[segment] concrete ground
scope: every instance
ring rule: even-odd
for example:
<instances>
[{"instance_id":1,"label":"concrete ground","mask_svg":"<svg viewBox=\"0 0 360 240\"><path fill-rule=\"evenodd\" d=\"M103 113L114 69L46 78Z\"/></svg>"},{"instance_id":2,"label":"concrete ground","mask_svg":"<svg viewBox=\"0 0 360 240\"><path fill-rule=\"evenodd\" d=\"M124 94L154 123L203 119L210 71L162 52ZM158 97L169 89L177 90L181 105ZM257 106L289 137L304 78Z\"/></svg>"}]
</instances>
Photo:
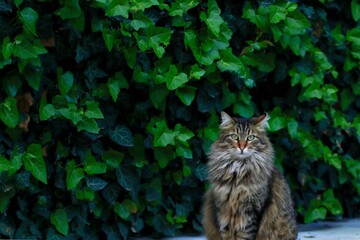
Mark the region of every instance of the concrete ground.
<instances>
[{"instance_id":1,"label":"concrete ground","mask_svg":"<svg viewBox=\"0 0 360 240\"><path fill-rule=\"evenodd\" d=\"M344 219L340 221L332 222L322 222L307 224L303 224L299 225L299 231L298 240L360 240L360 218L358 219ZM178 236L180 237L166 238L163 240L206 240L205 236ZM152 238L141 238L138 240L147 240Z\"/></svg>"}]
</instances>

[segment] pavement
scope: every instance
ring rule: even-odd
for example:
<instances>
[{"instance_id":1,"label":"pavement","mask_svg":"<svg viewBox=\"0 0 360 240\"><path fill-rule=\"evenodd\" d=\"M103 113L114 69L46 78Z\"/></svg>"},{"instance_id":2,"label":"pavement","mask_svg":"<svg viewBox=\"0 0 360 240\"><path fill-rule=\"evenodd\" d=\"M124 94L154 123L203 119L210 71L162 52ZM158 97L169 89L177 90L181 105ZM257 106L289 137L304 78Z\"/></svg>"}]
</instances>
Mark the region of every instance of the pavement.
<instances>
[{"instance_id":1,"label":"pavement","mask_svg":"<svg viewBox=\"0 0 360 240\"><path fill-rule=\"evenodd\" d=\"M329 222L319 222L307 224L300 224L298 230L299 230L298 239L296 240L360 240L360 218L356 219L343 219L339 221ZM179 237L166 238L162 240L206 240L205 236L177 236ZM152 238L138 238L138 240L149 240Z\"/></svg>"}]
</instances>

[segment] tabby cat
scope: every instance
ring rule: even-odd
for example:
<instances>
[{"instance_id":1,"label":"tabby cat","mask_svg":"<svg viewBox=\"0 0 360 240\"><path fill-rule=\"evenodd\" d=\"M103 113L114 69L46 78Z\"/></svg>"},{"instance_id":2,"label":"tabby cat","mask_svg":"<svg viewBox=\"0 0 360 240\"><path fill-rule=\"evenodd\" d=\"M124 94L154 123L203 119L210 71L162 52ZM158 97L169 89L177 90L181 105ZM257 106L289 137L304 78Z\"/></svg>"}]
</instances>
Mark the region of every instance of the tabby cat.
<instances>
[{"instance_id":1,"label":"tabby cat","mask_svg":"<svg viewBox=\"0 0 360 240\"><path fill-rule=\"evenodd\" d=\"M233 118L222 111L219 137L213 144L210 151L208 165L210 188L205 197L203 226L208 240L295 240L297 236L297 230L294 210L290 190L283 176L273 163L274 151L265 131L268 126L268 115L250 118Z\"/></svg>"}]
</instances>

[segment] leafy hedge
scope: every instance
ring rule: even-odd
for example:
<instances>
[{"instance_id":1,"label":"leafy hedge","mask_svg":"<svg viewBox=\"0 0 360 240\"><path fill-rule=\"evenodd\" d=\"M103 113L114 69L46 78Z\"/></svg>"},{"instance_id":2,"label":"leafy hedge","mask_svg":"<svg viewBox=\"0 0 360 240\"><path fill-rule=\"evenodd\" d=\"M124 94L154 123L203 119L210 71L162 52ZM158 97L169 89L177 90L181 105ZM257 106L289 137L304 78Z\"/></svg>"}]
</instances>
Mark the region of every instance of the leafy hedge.
<instances>
[{"instance_id":1,"label":"leafy hedge","mask_svg":"<svg viewBox=\"0 0 360 240\"><path fill-rule=\"evenodd\" d=\"M201 210L202 196L206 188L206 154L218 131L219 111L223 110L246 117L266 111L271 115L270 134L277 151L276 163L284 172L291 185L296 203L299 222L309 222L326 218L359 216L360 192L360 97L360 27L360 4L356 1L265 1L137 0L96 0L92 1L0 0L1 87L0 94L0 237L61 239L72 238L98 239L105 236L111 240L137 235L170 236L180 232L201 232Z\"/></svg>"}]
</instances>

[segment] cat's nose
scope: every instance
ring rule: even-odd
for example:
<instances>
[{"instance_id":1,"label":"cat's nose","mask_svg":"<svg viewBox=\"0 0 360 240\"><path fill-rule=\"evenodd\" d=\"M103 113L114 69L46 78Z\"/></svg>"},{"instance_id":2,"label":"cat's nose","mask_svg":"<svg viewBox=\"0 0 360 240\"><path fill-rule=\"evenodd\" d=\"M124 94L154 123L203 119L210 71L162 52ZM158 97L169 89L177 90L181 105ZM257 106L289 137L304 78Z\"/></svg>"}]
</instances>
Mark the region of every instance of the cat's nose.
<instances>
[{"instance_id":1,"label":"cat's nose","mask_svg":"<svg viewBox=\"0 0 360 240\"><path fill-rule=\"evenodd\" d=\"M242 151L246 148L247 142L243 140L240 140L238 143L240 150Z\"/></svg>"}]
</instances>

